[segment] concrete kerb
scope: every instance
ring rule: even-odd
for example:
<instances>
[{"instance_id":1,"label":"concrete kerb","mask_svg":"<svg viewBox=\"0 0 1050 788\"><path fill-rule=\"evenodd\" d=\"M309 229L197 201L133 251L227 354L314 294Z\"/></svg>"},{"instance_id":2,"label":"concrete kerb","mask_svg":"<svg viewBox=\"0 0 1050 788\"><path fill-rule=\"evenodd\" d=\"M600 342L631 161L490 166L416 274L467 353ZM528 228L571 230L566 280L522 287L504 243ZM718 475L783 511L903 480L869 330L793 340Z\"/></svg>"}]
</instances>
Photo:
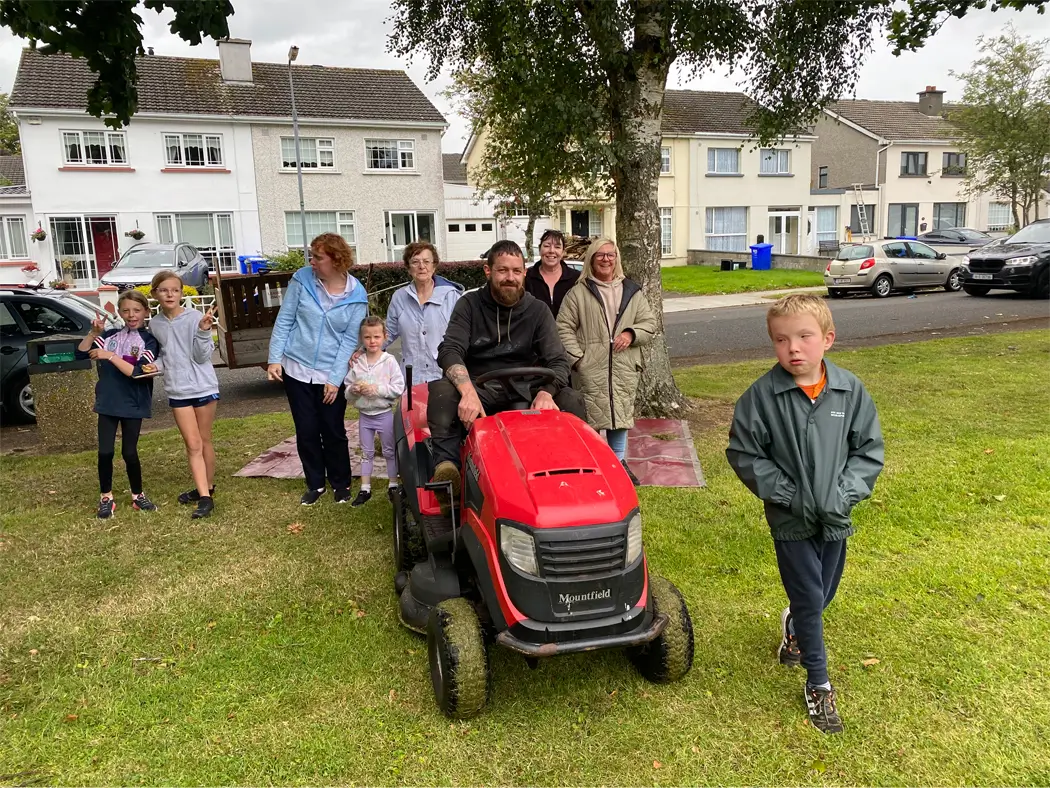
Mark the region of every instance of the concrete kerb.
<instances>
[{"instance_id":1,"label":"concrete kerb","mask_svg":"<svg viewBox=\"0 0 1050 788\"><path fill-rule=\"evenodd\" d=\"M803 288L794 288L782 290L759 291L724 295L712 295L664 298L663 307L664 314L668 314L716 308L757 305L768 305L771 298L779 297L791 293L826 293L826 288L822 286Z\"/></svg>"}]
</instances>

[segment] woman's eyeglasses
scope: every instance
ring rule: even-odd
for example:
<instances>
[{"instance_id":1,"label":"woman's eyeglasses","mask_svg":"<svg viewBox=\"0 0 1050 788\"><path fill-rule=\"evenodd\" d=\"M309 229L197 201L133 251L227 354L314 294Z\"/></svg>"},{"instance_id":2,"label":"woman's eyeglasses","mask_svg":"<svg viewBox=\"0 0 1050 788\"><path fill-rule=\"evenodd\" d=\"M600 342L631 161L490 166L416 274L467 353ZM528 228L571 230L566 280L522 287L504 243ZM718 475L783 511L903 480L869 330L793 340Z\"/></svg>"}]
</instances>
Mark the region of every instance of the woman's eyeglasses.
<instances>
[{"instance_id":1,"label":"woman's eyeglasses","mask_svg":"<svg viewBox=\"0 0 1050 788\"><path fill-rule=\"evenodd\" d=\"M594 259L614 260L616 256L615 253L608 253L600 252L595 254L594 255Z\"/></svg>"}]
</instances>

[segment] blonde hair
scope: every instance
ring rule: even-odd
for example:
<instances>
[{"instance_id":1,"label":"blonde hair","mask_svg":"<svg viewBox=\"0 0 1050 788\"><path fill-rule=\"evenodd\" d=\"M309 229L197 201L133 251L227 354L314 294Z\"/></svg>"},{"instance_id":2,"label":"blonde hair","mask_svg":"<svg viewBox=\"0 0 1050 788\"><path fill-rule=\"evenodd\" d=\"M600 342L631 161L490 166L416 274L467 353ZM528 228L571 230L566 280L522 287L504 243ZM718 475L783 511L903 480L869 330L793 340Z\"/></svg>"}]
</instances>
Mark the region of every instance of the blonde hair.
<instances>
[{"instance_id":1,"label":"blonde hair","mask_svg":"<svg viewBox=\"0 0 1050 788\"><path fill-rule=\"evenodd\" d=\"M606 237L600 237L591 243L584 255L584 264L581 279L585 280L589 278L593 278L593 267L592 262L594 256L603 245L610 244L613 246L615 254L615 261L614 278L623 278L624 275L619 248L613 239Z\"/></svg>"},{"instance_id":2,"label":"blonde hair","mask_svg":"<svg viewBox=\"0 0 1050 788\"><path fill-rule=\"evenodd\" d=\"M770 307L767 313L767 330L771 335L770 324L773 319L786 316L807 315L814 317L824 335L834 331L833 315L824 298L810 294L792 294L779 299Z\"/></svg>"},{"instance_id":3,"label":"blonde hair","mask_svg":"<svg viewBox=\"0 0 1050 788\"><path fill-rule=\"evenodd\" d=\"M359 342L363 340L364 330L368 327L382 327L384 339L387 337L387 331L385 322L379 315L369 315L362 319L359 329Z\"/></svg>"},{"instance_id":4,"label":"blonde hair","mask_svg":"<svg viewBox=\"0 0 1050 788\"><path fill-rule=\"evenodd\" d=\"M184 284L180 276L172 271L168 270L164 270L157 273L152 279L150 285L150 292L152 293L156 291L160 286L164 282L170 279L173 279L179 282L180 292Z\"/></svg>"},{"instance_id":5,"label":"blonde hair","mask_svg":"<svg viewBox=\"0 0 1050 788\"><path fill-rule=\"evenodd\" d=\"M144 294L136 290L128 290L121 294L118 298L117 304L118 312L123 301L129 300L134 302L143 308L148 316L150 311L149 302Z\"/></svg>"}]
</instances>

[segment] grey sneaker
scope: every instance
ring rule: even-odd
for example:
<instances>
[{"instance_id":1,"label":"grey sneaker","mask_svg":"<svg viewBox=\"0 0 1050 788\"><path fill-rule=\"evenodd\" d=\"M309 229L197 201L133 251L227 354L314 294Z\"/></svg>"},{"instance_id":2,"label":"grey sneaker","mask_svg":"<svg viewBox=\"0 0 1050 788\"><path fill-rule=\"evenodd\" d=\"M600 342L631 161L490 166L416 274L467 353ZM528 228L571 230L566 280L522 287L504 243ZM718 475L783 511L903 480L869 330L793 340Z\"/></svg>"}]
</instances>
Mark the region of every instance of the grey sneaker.
<instances>
[{"instance_id":1,"label":"grey sneaker","mask_svg":"<svg viewBox=\"0 0 1050 788\"><path fill-rule=\"evenodd\" d=\"M782 630L782 640L778 650L778 656L780 664L789 667L796 667L800 665L801 655L796 637L791 631L791 618L790 607L786 607L782 612L781 620Z\"/></svg>"},{"instance_id":2,"label":"grey sneaker","mask_svg":"<svg viewBox=\"0 0 1050 788\"><path fill-rule=\"evenodd\" d=\"M837 710L836 694L834 689L827 689L813 686L807 683L804 691L809 718L814 727L826 734L839 733L843 732L844 727Z\"/></svg>"},{"instance_id":3,"label":"grey sneaker","mask_svg":"<svg viewBox=\"0 0 1050 788\"><path fill-rule=\"evenodd\" d=\"M97 510L97 519L109 519L114 513L116 509L116 503L114 499L110 497L111 498L101 498Z\"/></svg>"}]
</instances>

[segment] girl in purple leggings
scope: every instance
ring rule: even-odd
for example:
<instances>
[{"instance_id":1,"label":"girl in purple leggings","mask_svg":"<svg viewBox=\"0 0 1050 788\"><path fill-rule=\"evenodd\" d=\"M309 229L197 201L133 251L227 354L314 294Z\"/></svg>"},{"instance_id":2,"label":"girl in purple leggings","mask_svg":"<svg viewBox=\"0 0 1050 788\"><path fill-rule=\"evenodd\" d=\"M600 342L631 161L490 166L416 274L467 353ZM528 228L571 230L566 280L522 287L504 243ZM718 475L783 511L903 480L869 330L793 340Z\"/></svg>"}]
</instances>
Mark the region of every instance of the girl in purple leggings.
<instances>
[{"instance_id":1,"label":"girl in purple leggings","mask_svg":"<svg viewBox=\"0 0 1050 788\"><path fill-rule=\"evenodd\" d=\"M364 352L357 353L351 361L345 383L345 394L359 412L359 436L363 456L361 486L351 505L356 507L365 504L371 497L371 479L375 450L375 434L380 436L383 455L386 461L390 489L397 486L397 469L395 456L392 405L405 389L404 377L395 358L382 350L386 335L385 322L377 316L368 316L361 323L359 339Z\"/></svg>"}]
</instances>

